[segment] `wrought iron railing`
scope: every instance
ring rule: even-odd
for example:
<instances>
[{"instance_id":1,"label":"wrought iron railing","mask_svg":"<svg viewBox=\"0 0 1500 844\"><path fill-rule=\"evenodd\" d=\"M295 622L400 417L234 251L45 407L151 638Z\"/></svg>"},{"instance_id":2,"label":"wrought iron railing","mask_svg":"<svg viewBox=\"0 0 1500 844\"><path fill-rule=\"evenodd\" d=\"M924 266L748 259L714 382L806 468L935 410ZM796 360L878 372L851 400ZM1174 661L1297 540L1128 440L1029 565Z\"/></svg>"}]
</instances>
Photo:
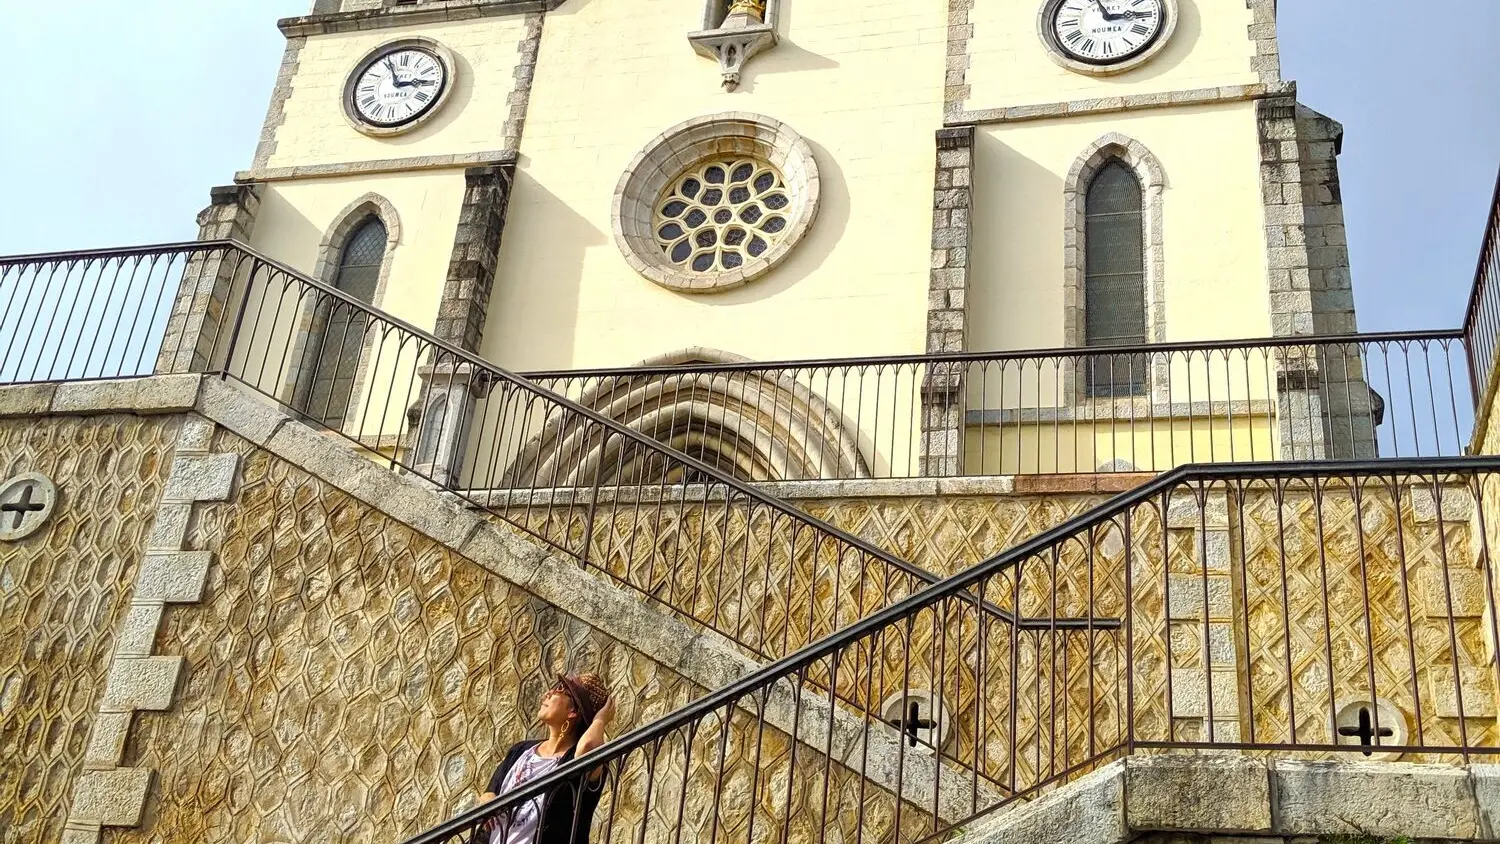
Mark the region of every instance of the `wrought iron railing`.
<instances>
[{"instance_id":1,"label":"wrought iron railing","mask_svg":"<svg viewBox=\"0 0 1500 844\"><path fill-rule=\"evenodd\" d=\"M150 375L154 372L175 293L190 265L209 253L199 242L168 245L28 256L0 257L0 384L105 379Z\"/></svg>"},{"instance_id":2,"label":"wrought iron railing","mask_svg":"<svg viewBox=\"0 0 1500 844\"><path fill-rule=\"evenodd\" d=\"M1474 392L1481 418L1487 418L1494 400L1496 381L1500 376L1495 367L1497 347L1500 342L1500 175L1498 178L1488 214L1473 285L1465 316L1464 332L1468 340L1471 370L1474 374Z\"/></svg>"},{"instance_id":3,"label":"wrought iron railing","mask_svg":"<svg viewBox=\"0 0 1500 844\"><path fill-rule=\"evenodd\" d=\"M709 363L527 373L527 379L644 431L671 417L698 433L704 460L741 468L756 480L871 477L933 477L1105 472L1159 472L1190 463L1460 455L1468 441L1473 401L1462 331L1430 331L1347 336L1162 344L1128 347L771 362ZM786 455L779 463L757 455Z\"/></svg>"},{"instance_id":4,"label":"wrought iron railing","mask_svg":"<svg viewBox=\"0 0 1500 844\"><path fill-rule=\"evenodd\" d=\"M24 334L4 333L18 353L1 359L0 383L144 375L156 371L201 371L232 379L288 408L303 420L346 438L392 468L458 493L468 501L645 597L729 639L760 659L778 658L938 581L936 576L812 517L728 474L510 374L234 242L210 243L0 259L0 273L19 318ZM1035 622L987 605L988 616L1033 633L1054 628L1056 621ZM538 458L557 446L597 456L584 467ZM1116 619L1064 619L1063 629L1118 626Z\"/></svg>"},{"instance_id":5,"label":"wrought iron railing","mask_svg":"<svg viewBox=\"0 0 1500 844\"><path fill-rule=\"evenodd\" d=\"M1491 649L1500 636L1489 519L1500 491L1500 457L1192 467L1178 469L871 616L543 777L412 838L410 844L463 841L529 799L598 789L591 841L876 841L903 844L939 839L985 814L1128 753L1153 749L1226 749L1309 758L1399 756L1409 761L1466 760L1500 752L1493 707L1500 684ZM921 727L961 765L934 768L885 721L887 702L916 689L938 703ZM979 609L985 600L1035 618L1120 616L1121 628L1031 639L1019 628L997 625Z\"/></svg>"}]
</instances>

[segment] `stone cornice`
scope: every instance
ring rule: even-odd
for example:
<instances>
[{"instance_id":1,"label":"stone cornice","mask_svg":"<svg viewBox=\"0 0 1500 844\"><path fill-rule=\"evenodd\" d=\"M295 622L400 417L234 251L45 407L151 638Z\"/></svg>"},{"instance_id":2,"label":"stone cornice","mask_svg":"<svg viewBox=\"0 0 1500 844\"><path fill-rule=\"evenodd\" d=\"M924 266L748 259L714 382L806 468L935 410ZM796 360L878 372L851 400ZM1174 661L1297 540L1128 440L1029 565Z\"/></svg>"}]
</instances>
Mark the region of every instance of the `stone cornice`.
<instances>
[{"instance_id":1,"label":"stone cornice","mask_svg":"<svg viewBox=\"0 0 1500 844\"><path fill-rule=\"evenodd\" d=\"M322 178L437 169L466 168L471 166L509 164L514 163L518 158L516 150L494 150L460 154L425 156L350 162L340 162L276 168L256 168L235 173L235 181L240 184L282 181L307 178Z\"/></svg>"},{"instance_id":2,"label":"stone cornice","mask_svg":"<svg viewBox=\"0 0 1500 844\"><path fill-rule=\"evenodd\" d=\"M468 20L490 17L518 15L547 11L559 5L559 0L431 0L419 5L293 17L280 20L277 26L287 38Z\"/></svg>"},{"instance_id":3,"label":"stone cornice","mask_svg":"<svg viewBox=\"0 0 1500 844\"><path fill-rule=\"evenodd\" d=\"M945 118L945 126L1005 123L1050 119L1085 115L1089 116L1137 110L1218 104L1262 99L1269 96L1295 95L1295 83L1257 84L1227 86L1034 104L949 113Z\"/></svg>"}]
</instances>

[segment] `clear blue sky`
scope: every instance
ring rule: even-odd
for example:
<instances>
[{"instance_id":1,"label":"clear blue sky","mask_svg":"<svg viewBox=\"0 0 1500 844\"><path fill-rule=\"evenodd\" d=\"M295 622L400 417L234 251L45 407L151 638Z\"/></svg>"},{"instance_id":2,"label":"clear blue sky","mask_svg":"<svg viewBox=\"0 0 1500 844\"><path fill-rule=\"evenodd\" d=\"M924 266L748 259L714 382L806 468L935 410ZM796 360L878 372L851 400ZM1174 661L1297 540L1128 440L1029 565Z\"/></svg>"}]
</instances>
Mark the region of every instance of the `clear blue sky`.
<instances>
[{"instance_id":1,"label":"clear blue sky","mask_svg":"<svg viewBox=\"0 0 1500 844\"><path fill-rule=\"evenodd\" d=\"M45 67L44 82L28 84L0 117L0 254L184 240L195 235L194 214L205 204L209 186L228 183L251 159L284 44L273 21L309 9L309 0L137 0L83 0L81 13L67 26L44 4L13 4L4 12L8 67ZM1346 138L1341 164L1354 277L1362 330L1455 326L1470 286L1486 208L1500 161L1500 55L1492 41L1500 31L1500 0L1454 0L1436 5L1393 0L1282 0L1281 33L1285 76L1299 83L1302 102L1344 123ZM1241 0L1198 0L1207 5Z\"/></svg>"}]
</instances>

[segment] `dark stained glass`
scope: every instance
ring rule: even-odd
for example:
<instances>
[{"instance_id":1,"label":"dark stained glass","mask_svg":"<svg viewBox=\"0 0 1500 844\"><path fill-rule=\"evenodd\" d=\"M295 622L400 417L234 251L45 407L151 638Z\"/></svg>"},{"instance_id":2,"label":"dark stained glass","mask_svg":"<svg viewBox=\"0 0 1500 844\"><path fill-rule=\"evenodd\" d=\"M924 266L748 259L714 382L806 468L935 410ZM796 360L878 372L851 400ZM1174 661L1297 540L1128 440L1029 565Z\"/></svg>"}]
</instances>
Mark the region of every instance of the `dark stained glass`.
<instances>
[{"instance_id":1,"label":"dark stained glass","mask_svg":"<svg viewBox=\"0 0 1500 844\"><path fill-rule=\"evenodd\" d=\"M315 308L313 324L306 338L306 354L316 357L302 394L305 414L328 427L338 429L343 427L350 409L369 324L369 314L356 305L334 299L330 295ZM358 302L367 305L374 304L388 242L388 232L378 217L370 216L358 224L344 244L332 285Z\"/></svg>"},{"instance_id":2,"label":"dark stained glass","mask_svg":"<svg viewBox=\"0 0 1500 844\"><path fill-rule=\"evenodd\" d=\"M1105 164L1088 187L1085 209L1085 346L1141 345L1147 341L1145 297L1144 226L1141 185L1134 173L1118 159ZM1127 395L1141 392L1145 383L1145 361L1138 355L1115 355L1090 358L1088 380L1092 395Z\"/></svg>"}]
</instances>

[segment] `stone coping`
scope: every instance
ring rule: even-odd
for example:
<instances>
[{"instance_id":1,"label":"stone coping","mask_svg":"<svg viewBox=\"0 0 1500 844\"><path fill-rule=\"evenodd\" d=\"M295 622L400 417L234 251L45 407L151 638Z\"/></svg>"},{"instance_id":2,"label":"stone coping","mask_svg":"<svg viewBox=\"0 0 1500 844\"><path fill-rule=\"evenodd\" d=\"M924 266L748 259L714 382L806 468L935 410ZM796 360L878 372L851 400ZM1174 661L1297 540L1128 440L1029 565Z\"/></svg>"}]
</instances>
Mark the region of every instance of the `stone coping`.
<instances>
[{"instance_id":1,"label":"stone coping","mask_svg":"<svg viewBox=\"0 0 1500 844\"><path fill-rule=\"evenodd\" d=\"M1145 833L1170 832L1216 835L1275 836L1357 836L1370 839L1438 839L1454 841L1491 841L1500 833L1500 764L1474 764L1466 767L1341 759L1329 761L1264 760L1224 752L1192 755L1129 756L991 820L978 823L953 842L964 844L1123 844Z\"/></svg>"},{"instance_id":2,"label":"stone coping","mask_svg":"<svg viewBox=\"0 0 1500 844\"><path fill-rule=\"evenodd\" d=\"M888 498L985 497L1013 495L1112 494L1128 491L1157 476L1153 472L1139 472L936 478L913 478L786 481L757 483L756 488L775 498L793 501ZM612 503L616 504L725 501L724 487L696 487L608 487L598 490L578 487L558 488L466 490L464 494L470 506L498 508L566 504Z\"/></svg>"},{"instance_id":3,"label":"stone coping","mask_svg":"<svg viewBox=\"0 0 1500 844\"><path fill-rule=\"evenodd\" d=\"M298 179L328 178L426 170L467 168L474 166L493 166L514 163L518 157L517 150L507 149L468 153L422 156L349 162L334 162L274 168L259 167L237 172L234 177L237 184L244 184L283 181Z\"/></svg>"},{"instance_id":4,"label":"stone coping","mask_svg":"<svg viewBox=\"0 0 1500 844\"><path fill-rule=\"evenodd\" d=\"M1222 401L1168 402L1142 397L1092 400L1076 405L995 410L989 409L966 411L965 423L971 426L985 426L1087 422L1162 422L1221 421L1227 424L1234 417L1271 419L1277 411L1276 402L1266 399Z\"/></svg>"},{"instance_id":5,"label":"stone coping","mask_svg":"<svg viewBox=\"0 0 1500 844\"><path fill-rule=\"evenodd\" d=\"M1223 86L1087 99L1031 104L976 110L955 110L945 115L945 126L980 124L1008 123L1086 115L1099 115L1153 108L1172 108L1248 101L1296 91L1290 83L1256 84Z\"/></svg>"},{"instance_id":6,"label":"stone coping","mask_svg":"<svg viewBox=\"0 0 1500 844\"><path fill-rule=\"evenodd\" d=\"M399 474L371 460L340 439L292 420L274 403L215 376L185 374L118 380L0 386L0 418L126 413L140 415L196 413L303 470L619 641L706 690L717 690L762 667L720 634L697 629L666 609L584 570L576 561L500 524L413 476ZM893 727L867 720L820 697L799 694L790 680L774 685L764 706L764 721L821 754L828 748L834 758L850 766L861 765L871 781L893 791L898 784L907 800L918 806L937 806L939 816L954 821L971 814L971 774L941 762L926 748L909 748ZM981 783L977 797L980 806L1000 801L999 792ZM761 715L753 700L738 705L753 717Z\"/></svg>"},{"instance_id":7,"label":"stone coping","mask_svg":"<svg viewBox=\"0 0 1500 844\"><path fill-rule=\"evenodd\" d=\"M336 33L421 25L546 11L556 7L562 0L428 0L419 5L289 17L278 21L278 27L287 38Z\"/></svg>"}]
</instances>

